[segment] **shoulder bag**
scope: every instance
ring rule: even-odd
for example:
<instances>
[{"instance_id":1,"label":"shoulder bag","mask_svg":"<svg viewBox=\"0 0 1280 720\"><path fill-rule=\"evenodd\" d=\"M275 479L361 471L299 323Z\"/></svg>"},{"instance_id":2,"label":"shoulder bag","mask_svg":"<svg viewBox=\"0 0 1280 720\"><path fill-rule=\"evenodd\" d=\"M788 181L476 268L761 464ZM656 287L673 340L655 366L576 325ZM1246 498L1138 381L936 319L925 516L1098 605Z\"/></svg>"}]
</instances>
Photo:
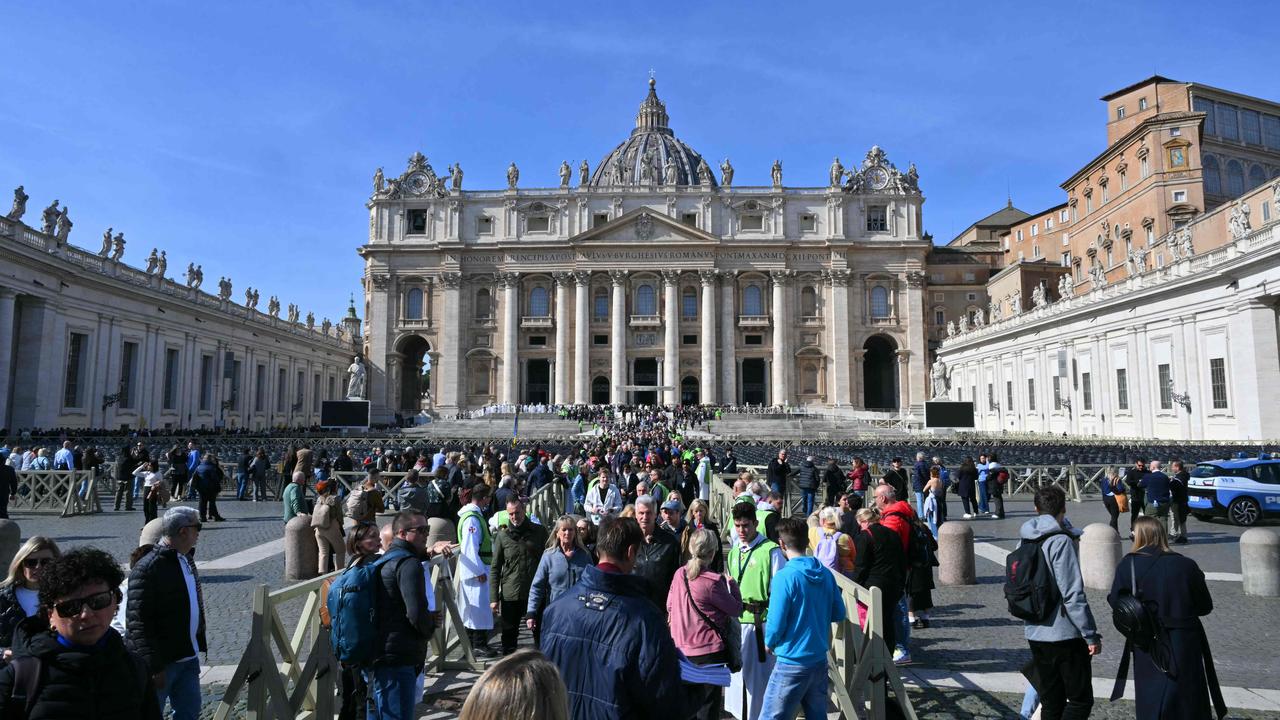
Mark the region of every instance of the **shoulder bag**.
<instances>
[{"instance_id":1,"label":"shoulder bag","mask_svg":"<svg viewBox=\"0 0 1280 720\"><path fill-rule=\"evenodd\" d=\"M701 619L715 631L722 641L725 649L726 663L729 670L734 673L741 671L743 665L741 627L739 619L735 617L727 617L724 629L718 626L698 607L692 595L689 581L687 575L682 572L682 576L690 603Z\"/></svg>"}]
</instances>

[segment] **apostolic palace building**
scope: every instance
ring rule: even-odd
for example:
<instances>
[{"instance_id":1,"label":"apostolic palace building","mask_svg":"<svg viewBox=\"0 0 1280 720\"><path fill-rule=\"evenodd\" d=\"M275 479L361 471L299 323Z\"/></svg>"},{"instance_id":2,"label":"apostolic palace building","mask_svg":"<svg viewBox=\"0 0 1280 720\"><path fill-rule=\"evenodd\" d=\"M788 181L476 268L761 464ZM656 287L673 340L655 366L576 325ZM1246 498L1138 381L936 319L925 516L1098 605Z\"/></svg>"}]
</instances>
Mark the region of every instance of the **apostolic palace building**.
<instances>
[{"instance_id":1,"label":"apostolic palace building","mask_svg":"<svg viewBox=\"0 0 1280 720\"><path fill-rule=\"evenodd\" d=\"M463 191L460 166L438 175L420 153L397 178L377 176L369 205L369 242L365 246L366 346L375 419L431 406L444 413L496 403L717 403L891 410L921 404L926 396L928 349L926 281L932 246L922 229L922 197L914 164L902 171L876 146L849 169L835 159L820 183L784 185L781 163L772 165L770 186L734 186L732 162L708 160L676 136L652 80L629 135L595 164L560 165L558 186L523 187L515 164L507 169L507 188ZM989 258L958 249L956 283L970 282L967 295L975 308ZM429 356L429 388L422 383L424 356Z\"/></svg>"}]
</instances>

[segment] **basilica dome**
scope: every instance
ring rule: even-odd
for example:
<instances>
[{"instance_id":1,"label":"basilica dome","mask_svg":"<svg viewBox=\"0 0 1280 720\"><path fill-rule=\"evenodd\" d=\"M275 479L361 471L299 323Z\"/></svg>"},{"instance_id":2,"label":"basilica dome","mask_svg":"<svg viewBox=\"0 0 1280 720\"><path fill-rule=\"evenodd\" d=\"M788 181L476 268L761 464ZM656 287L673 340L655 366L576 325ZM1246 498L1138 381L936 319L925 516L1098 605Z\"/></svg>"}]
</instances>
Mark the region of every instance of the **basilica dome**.
<instances>
[{"instance_id":1,"label":"basilica dome","mask_svg":"<svg viewBox=\"0 0 1280 720\"><path fill-rule=\"evenodd\" d=\"M588 184L592 187L643 187L716 185L714 175L704 162L702 156L676 137L668 125L669 119L664 103L656 96L655 81L650 78L648 95L641 104L636 119L636 125L629 137L610 152L596 166ZM699 167L703 169L700 181Z\"/></svg>"}]
</instances>

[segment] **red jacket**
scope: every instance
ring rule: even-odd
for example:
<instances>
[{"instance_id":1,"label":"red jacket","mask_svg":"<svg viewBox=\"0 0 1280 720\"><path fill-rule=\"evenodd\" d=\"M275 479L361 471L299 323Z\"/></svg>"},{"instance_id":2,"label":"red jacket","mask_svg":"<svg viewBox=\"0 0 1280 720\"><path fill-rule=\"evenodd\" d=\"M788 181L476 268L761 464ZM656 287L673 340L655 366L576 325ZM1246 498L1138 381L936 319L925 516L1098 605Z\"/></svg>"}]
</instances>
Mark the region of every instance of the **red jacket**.
<instances>
[{"instance_id":1,"label":"red jacket","mask_svg":"<svg viewBox=\"0 0 1280 720\"><path fill-rule=\"evenodd\" d=\"M905 551L908 547L911 530L911 523L915 521L916 514L908 502L900 500L881 511L881 524L897 533L901 540Z\"/></svg>"}]
</instances>

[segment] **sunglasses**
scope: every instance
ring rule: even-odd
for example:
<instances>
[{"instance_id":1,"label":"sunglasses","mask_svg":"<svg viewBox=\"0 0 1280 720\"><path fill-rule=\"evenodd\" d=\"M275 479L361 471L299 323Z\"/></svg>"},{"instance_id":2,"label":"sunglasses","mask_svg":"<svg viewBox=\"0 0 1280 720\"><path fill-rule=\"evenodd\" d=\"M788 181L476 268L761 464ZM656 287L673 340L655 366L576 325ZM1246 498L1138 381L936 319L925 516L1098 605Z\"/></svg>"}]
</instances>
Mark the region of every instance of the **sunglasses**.
<instances>
[{"instance_id":1,"label":"sunglasses","mask_svg":"<svg viewBox=\"0 0 1280 720\"><path fill-rule=\"evenodd\" d=\"M23 567L30 569L36 569L45 565L51 564L53 562L53 558L27 558L23 560Z\"/></svg>"},{"instance_id":2,"label":"sunglasses","mask_svg":"<svg viewBox=\"0 0 1280 720\"><path fill-rule=\"evenodd\" d=\"M402 532L406 534L411 533L424 533L429 530L429 526L425 525L415 526L403 529Z\"/></svg>"},{"instance_id":3,"label":"sunglasses","mask_svg":"<svg viewBox=\"0 0 1280 720\"><path fill-rule=\"evenodd\" d=\"M110 606L115 600L117 590L108 590L85 597L69 600L55 604L54 608L60 617L67 618L73 618L80 615L86 605L92 611L100 611Z\"/></svg>"}]
</instances>

